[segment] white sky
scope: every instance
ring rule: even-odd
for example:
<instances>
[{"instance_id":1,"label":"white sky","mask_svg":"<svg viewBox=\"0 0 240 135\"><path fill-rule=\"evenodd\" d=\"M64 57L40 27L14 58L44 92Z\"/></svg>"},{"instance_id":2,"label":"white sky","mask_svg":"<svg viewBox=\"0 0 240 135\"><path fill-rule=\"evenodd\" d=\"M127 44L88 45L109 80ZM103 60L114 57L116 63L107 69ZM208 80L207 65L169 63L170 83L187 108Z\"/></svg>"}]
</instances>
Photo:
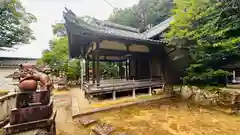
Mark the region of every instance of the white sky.
<instances>
[{"instance_id":1,"label":"white sky","mask_svg":"<svg viewBox=\"0 0 240 135\"><path fill-rule=\"evenodd\" d=\"M42 50L47 49L49 40L53 38L52 32L51 25L58 21L62 19L62 13L64 9L64 7L66 7L72 10L76 15L80 16L87 15L95 17L98 19L104 20L108 18L108 16L112 13L113 9L112 7L107 4L104 0L20 0L27 11L35 15L38 19L37 23L32 24L31 27L33 29L36 40L31 42L31 44L23 45L19 46L15 51L0 52L0 57L28 57L37 58L41 57L41 54ZM132 6L134 4L138 3L139 0L107 0L115 7L120 8L124 8Z\"/></svg>"}]
</instances>

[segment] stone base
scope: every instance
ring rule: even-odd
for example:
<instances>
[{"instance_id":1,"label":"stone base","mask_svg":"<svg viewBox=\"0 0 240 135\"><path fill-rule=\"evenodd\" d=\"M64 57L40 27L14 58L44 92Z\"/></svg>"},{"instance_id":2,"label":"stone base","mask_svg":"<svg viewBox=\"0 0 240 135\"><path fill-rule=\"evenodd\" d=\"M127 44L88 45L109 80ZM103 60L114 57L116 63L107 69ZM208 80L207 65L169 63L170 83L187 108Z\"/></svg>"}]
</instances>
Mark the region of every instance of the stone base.
<instances>
[{"instance_id":1,"label":"stone base","mask_svg":"<svg viewBox=\"0 0 240 135\"><path fill-rule=\"evenodd\" d=\"M10 116L10 125L18 124L28 122L44 119L50 118L52 114L53 110L53 102L52 102L47 105L36 106L24 108L20 108L18 109L16 108L11 111Z\"/></svg>"},{"instance_id":2,"label":"stone base","mask_svg":"<svg viewBox=\"0 0 240 135\"><path fill-rule=\"evenodd\" d=\"M49 104L50 98L50 92L48 91L35 91L33 92L22 92L17 94L16 99L17 99L16 102L16 108L21 108L30 106L31 103L41 103L41 105L45 105Z\"/></svg>"},{"instance_id":3,"label":"stone base","mask_svg":"<svg viewBox=\"0 0 240 135\"><path fill-rule=\"evenodd\" d=\"M23 133L25 135L24 132L38 129L43 129L48 131L51 135L55 135L56 131L55 126L55 121L56 113L55 111L49 119L46 119L35 121L24 123L14 125L10 125L10 123L3 128L3 135L10 135L19 133Z\"/></svg>"}]
</instances>

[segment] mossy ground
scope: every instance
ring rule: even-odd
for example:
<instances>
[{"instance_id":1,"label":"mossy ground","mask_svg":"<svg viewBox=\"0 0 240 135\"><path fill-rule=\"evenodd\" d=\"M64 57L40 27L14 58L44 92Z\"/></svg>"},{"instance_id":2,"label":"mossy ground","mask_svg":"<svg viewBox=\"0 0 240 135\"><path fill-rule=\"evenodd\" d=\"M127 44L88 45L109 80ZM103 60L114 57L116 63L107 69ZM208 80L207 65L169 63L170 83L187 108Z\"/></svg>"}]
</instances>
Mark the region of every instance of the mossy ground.
<instances>
[{"instance_id":1,"label":"mossy ground","mask_svg":"<svg viewBox=\"0 0 240 135\"><path fill-rule=\"evenodd\" d=\"M169 135L190 135L188 134L201 135L203 134L208 135L235 135L240 133L240 126L239 128L240 121L240 117L228 115L224 113L210 110L203 108L188 105L188 104L172 100L166 100L165 102L161 101L161 102L158 101L124 108L112 111L98 113L91 116L99 119L103 122L108 123L116 127L118 131L124 131L130 135L162 135L160 134Z\"/></svg>"},{"instance_id":2,"label":"mossy ground","mask_svg":"<svg viewBox=\"0 0 240 135\"><path fill-rule=\"evenodd\" d=\"M106 107L111 105L115 105L125 103L131 102L138 101L146 99L152 99L156 97L159 97L159 95L149 96L151 95L140 95L136 96L136 98L128 97L119 98L115 100L110 100L100 101L99 103L99 101L92 103L90 108L97 108Z\"/></svg>"},{"instance_id":3,"label":"mossy ground","mask_svg":"<svg viewBox=\"0 0 240 135\"><path fill-rule=\"evenodd\" d=\"M8 94L9 91L7 90L0 90L0 96L2 96Z\"/></svg>"}]
</instances>

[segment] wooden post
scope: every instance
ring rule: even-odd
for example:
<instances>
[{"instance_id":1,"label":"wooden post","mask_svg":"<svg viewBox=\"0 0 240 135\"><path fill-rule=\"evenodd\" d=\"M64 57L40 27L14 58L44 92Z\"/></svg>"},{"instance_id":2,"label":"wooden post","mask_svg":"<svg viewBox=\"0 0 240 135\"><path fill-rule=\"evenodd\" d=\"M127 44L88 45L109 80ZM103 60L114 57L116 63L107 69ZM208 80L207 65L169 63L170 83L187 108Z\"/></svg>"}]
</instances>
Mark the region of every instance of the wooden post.
<instances>
[{"instance_id":1,"label":"wooden post","mask_svg":"<svg viewBox=\"0 0 240 135\"><path fill-rule=\"evenodd\" d=\"M135 98L136 98L135 87L132 92L132 97Z\"/></svg>"},{"instance_id":2,"label":"wooden post","mask_svg":"<svg viewBox=\"0 0 240 135\"><path fill-rule=\"evenodd\" d=\"M128 79L128 57L125 62L125 75L127 81Z\"/></svg>"},{"instance_id":3,"label":"wooden post","mask_svg":"<svg viewBox=\"0 0 240 135\"><path fill-rule=\"evenodd\" d=\"M87 81L88 83L89 79L89 63L88 59L85 59L85 81Z\"/></svg>"},{"instance_id":4,"label":"wooden post","mask_svg":"<svg viewBox=\"0 0 240 135\"><path fill-rule=\"evenodd\" d=\"M83 84L84 78L83 79L84 70L84 65L83 60L85 59L81 58L80 60L81 68L81 90L84 90L84 85L83 87L84 82Z\"/></svg>"},{"instance_id":5,"label":"wooden post","mask_svg":"<svg viewBox=\"0 0 240 135\"><path fill-rule=\"evenodd\" d=\"M151 81L152 79L152 62L150 58L149 60L149 77Z\"/></svg>"},{"instance_id":6,"label":"wooden post","mask_svg":"<svg viewBox=\"0 0 240 135\"><path fill-rule=\"evenodd\" d=\"M113 100L116 100L116 91L113 91L112 96L113 96Z\"/></svg>"},{"instance_id":7,"label":"wooden post","mask_svg":"<svg viewBox=\"0 0 240 135\"><path fill-rule=\"evenodd\" d=\"M236 83L236 73L234 69L233 71L233 78L232 83Z\"/></svg>"},{"instance_id":8,"label":"wooden post","mask_svg":"<svg viewBox=\"0 0 240 135\"><path fill-rule=\"evenodd\" d=\"M99 52L99 41L97 41L96 44L97 48L96 53L96 62L97 60L96 69L97 67L96 76L97 82L97 86L100 86L100 65Z\"/></svg>"},{"instance_id":9,"label":"wooden post","mask_svg":"<svg viewBox=\"0 0 240 135\"><path fill-rule=\"evenodd\" d=\"M123 72L122 69L122 62L119 62L119 75L122 80L123 73L122 75Z\"/></svg>"},{"instance_id":10,"label":"wooden post","mask_svg":"<svg viewBox=\"0 0 240 135\"><path fill-rule=\"evenodd\" d=\"M90 79L89 80L90 76L89 71L90 70L89 63L89 58L87 58L87 79L88 83Z\"/></svg>"},{"instance_id":11,"label":"wooden post","mask_svg":"<svg viewBox=\"0 0 240 135\"><path fill-rule=\"evenodd\" d=\"M100 86L100 65L99 58L99 54L97 51L96 58L96 62L97 60L96 67L96 74L97 86Z\"/></svg>"},{"instance_id":12,"label":"wooden post","mask_svg":"<svg viewBox=\"0 0 240 135\"><path fill-rule=\"evenodd\" d=\"M95 83L95 54L93 54L93 55L92 59L93 57L92 66L92 81L94 85Z\"/></svg>"},{"instance_id":13,"label":"wooden post","mask_svg":"<svg viewBox=\"0 0 240 135\"><path fill-rule=\"evenodd\" d=\"M149 88L148 94L151 95L152 95L152 89L150 85Z\"/></svg>"},{"instance_id":14,"label":"wooden post","mask_svg":"<svg viewBox=\"0 0 240 135\"><path fill-rule=\"evenodd\" d=\"M128 66L128 75L131 80L131 59L129 57Z\"/></svg>"}]
</instances>

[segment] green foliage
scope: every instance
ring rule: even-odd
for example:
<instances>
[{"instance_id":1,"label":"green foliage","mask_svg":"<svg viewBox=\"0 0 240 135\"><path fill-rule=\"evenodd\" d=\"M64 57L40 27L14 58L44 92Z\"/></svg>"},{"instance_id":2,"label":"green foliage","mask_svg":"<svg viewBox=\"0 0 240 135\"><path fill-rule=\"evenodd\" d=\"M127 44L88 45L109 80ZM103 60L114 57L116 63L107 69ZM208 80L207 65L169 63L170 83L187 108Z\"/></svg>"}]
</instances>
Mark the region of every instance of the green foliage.
<instances>
[{"instance_id":1,"label":"green foliage","mask_svg":"<svg viewBox=\"0 0 240 135\"><path fill-rule=\"evenodd\" d=\"M50 48L51 49L43 51L43 54L41 60L42 61L51 67L57 74L62 71L65 71L64 65L65 65L68 59L68 41L67 37L61 37L51 41Z\"/></svg>"},{"instance_id":2,"label":"green foliage","mask_svg":"<svg viewBox=\"0 0 240 135\"><path fill-rule=\"evenodd\" d=\"M39 65L48 65L52 70L52 74L58 76L63 75L67 76L68 80L71 81L78 80L80 77L80 69L81 69L80 65L80 61L79 59L75 59L69 60L68 57L68 40L65 29L63 23L57 23L51 27L54 35L58 37L49 41L49 49L43 51L42 53L42 57L38 62Z\"/></svg>"},{"instance_id":3,"label":"green foliage","mask_svg":"<svg viewBox=\"0 0 240 135\"><path fill-rule=\"evenodd\" d=\"M80 60L76 59L72 59L74 60L70 60L68 63L68 66L66 74L68 78L68 80L73 80L71 81L78 80L79 79L81 74L80 70L81 70L80 64Z\"/></svg>"},{"instance_id":4,"label":"green foliage","mask_svg":"<svg viewBox=\"0 0 240 135\"><path fill-rule=\"evenodd\" d=\"M0 50L4 50L8 48L11 48L17 45L25 43L29 43L31 40L35 39L33 35L33 33L29 26L29 24L36 21L36 20L35 16L25 11L24 7L21 4L18 0L1 0L0 3Z\"/></svg>"},{"instance_id":5,"label":"green foliage","mask_svg":"<svg viewBox=\"0 0 240 135\"><path fill-rule=\"evenodd\" d=\"M116 63L110 62L101 62L100 67L101 65L101 69L103 69L102 72L105 78L113 77L117 77L118 75L118 65Z\"/></svg>"},{"instance_id":6,"label":"green foliage","mask_svg":"<svg viewBox=\"0 0 240 135\"><path fill-rule=\"evenodd\" d=\"M113 22L127 26L136 27L134 28L139 28L140 26L140 18L139 18L137 14L136 16L137 11L134 10L137 9L133 7L131 8L122 9L117 11L116 11L112 14L110 16L108 20L112 22Z\"/></svg>"},{"instance_id":7,"label":"green foliage","mask_svg":"<svg viewBox=\"0 0 240 135\"><path fill-rule=\"evenodd\" d=\"M52 25L52 31L54 35L61 36L67 36L66 31L66 30L63 23L57 23L54 25Z\"/></svg>"},{"instance_id":8,"label":"green foliage","mask_svg":"<svg viewBox=\"0 0 240 135\"><path fill-rule=\"evenodd\" d=\"M172 7L172 0L140 0L138 4L133 6L132 7L123 9L116 11L109 17L109 21L124 25L133 27L138 28L145 28L148 24L152 24L155 25L163 21L170 16L170 11Z\"/></svg>"},{"instance_id":9,"label":"green foliage","mask_svg":"<svg viewBox=\"0 0 240 135\"><path fill-rule=\"evenodd\" d=\"M170 31L166 34L166 38L168 42L172 45L179 46L182 48L188 48L190 57L192 58L192 62L186 72L186 76L184 78L184 82L189 84L196 85L215 85L225 83L224 78L230 74L226 71L224 71L220 68L226 65L236 63L240 58L240 51L239 47L240 41L240 19L239 8L240 6L237 2L233 7L232 2L226 1L218 2L214 0L175 0L176 6L173 11L175 20L171 25Z\"/></svg>"}]
</instances>

